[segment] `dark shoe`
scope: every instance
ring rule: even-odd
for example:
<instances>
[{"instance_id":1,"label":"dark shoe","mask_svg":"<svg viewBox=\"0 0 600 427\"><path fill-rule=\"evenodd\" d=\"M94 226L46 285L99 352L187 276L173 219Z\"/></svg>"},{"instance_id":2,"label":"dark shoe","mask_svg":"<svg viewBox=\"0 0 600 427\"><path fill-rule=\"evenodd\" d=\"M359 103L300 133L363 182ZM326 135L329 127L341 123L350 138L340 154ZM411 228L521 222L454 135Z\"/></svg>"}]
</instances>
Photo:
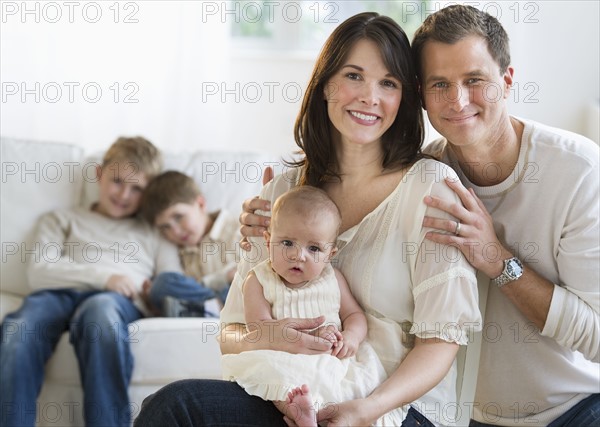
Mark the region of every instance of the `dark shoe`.
<instances>
[{"instance_id":1,"label":"dark shoe","mask_svg":"<svg viewBox=\"0 0 600 427\"><path fill-rule=\"evenodd\" d=\"M163 310L162 315L165 317L205 317L205 309L203 303L192 302L168 296L163 299Z\"/></svg>"}]
</instances>

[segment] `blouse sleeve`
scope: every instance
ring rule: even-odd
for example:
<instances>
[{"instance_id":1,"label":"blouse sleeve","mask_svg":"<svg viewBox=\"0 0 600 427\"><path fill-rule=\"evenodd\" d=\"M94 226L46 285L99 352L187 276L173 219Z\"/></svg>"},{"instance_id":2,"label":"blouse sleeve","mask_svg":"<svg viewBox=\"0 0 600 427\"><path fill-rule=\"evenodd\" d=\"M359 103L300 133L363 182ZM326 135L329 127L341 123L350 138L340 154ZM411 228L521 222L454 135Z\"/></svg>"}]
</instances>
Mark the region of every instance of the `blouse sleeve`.
<instances>
[{"instance_id":1,"label":"blouse sleeve","mask_svg":"<svg viewBox=\"0 0 600 427\"><path fill-rule=\"evenodd\" d=\"M482 319L478 304L477 282L474 269L456 246L438 244L423 238L430 228L421 227L419 235L420 245L414 266L413 291L415 306L412 333L421 338L439 338L445 341L465 345L469 343L473 333L482 329ZM430 195L456 203L461 203L459 197L448 187L443 178L447 175L459 179L451 168L443 167L440 174L431 186ZM437 209L428 207L424 214L431 217L456 219L448 214Z\"/></svg>"}]
</instances>

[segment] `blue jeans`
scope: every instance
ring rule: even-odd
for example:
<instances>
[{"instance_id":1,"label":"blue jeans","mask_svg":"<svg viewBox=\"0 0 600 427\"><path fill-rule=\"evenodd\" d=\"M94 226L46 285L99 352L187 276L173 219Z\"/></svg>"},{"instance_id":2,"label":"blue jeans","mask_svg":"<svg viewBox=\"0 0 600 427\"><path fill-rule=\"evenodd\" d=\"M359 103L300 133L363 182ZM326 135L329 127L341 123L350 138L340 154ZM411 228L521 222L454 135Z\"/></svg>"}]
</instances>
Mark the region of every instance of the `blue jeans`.
<instances>
[{"instance_id":1,"label":"blue jeans","mask_svg":"<svg viewBox=\"0 0 600 427\"><path fill-rule=\"evenodd\" d=\"M600 394L593 394L577 404L562 415L550 423L547 427L600 427ZM470 427L482 427L491 426L490 424L480 423L471 419Z\"/></svg>"},{"instance_id":2,"label":"blue jeans","mask_svg":"<svg viewBox=\"0 0 600 427\"><path fill-rule=\"evenodd\" d=\"M434 427L436 426L432 423L423 415L414 408L410 407L407 415L403 422L402 421L401 427Z\"/></svg>"},{"instance_id":3,"label":"blue jeans","mask_svg":"<svg viewBox=\"0 0 600 427\"><path fill-rule=\"evenodd\" d=\"M143 316L129 299L117 293L97 291L80 291L72 289L41 290L26 297L20 309L6 317L1 327L0 362L0 392L1 414L0 425L5 426L34 426L36 417L36 400L43 382L45 364L52 354L63 332L68 330L78 360L80 377L84 393L84 416L87 426L129 426L131 415L129 404L128 388L133 368L133 363L127 325Z\"/></svg>"},{"instance_id":4,"label":"blue jeans","mask_svg":"<svg viewBox=\"0 0 600 427\"><path fill-rule=\"evenodd\" d=\"M253 426L257 427L270 426L286 426L281 413L272 403L255 396L250 396L237 383L217 380L201 380L191 379L174 382L164 387L144 400L140 413L134 422L134 427L179 427L212 426L216 427L227 426Z\"/></svg>"},{"instance_id":5,"label":"blue jeans","mask_svg":"<svg viewBox=\"0 0 600 427\"><path fill-rule=\"evenodd\" d=\"M157 275L153 281L149 296L152 303L155 307L162 308L163 299L168 296L191 302L202 303L212 298L219 297L224 303L229 286L217 293L213 290L204 286L202 283L198 283L194 278L179 273L171 272L165 272Z\"/></svg>"},{"instance_id":6,"label":"blue jeans","mask_svg":"<svg viewBox=\"0 0 600 427\"><path fill-rule=\"evenodd\" d=\"M134 427L164 427L225 426L252 427L275 426L286 426L281 412L270 402L248 394L235 382L212 380L201 380L191 379L174 382L164 387L144 400L140 413L134 422ZM401 426L405 427L421 426L426 427L434 427L429 421L412 408Z\"/></svg>"}]
</instances>

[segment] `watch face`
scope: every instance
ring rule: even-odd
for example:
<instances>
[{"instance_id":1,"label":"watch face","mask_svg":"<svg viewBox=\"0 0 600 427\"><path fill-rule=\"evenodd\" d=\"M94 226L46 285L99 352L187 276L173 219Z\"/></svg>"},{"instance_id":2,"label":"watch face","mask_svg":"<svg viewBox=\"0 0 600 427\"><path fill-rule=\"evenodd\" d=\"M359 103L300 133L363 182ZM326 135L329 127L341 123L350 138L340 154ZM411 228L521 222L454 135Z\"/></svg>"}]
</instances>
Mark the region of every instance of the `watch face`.
<instances>
[{"instance_id":1,"label":"watch face","mask_svg":"<svg viewBox=\"0 0 600 427\"><path fill-rule=\"evenodd\" d=\"M508 261L506 268L509 275L514 278L518 278L522 275L523 271L522 267L519 262L513 259L512 259Z\"/></svg>"}]
</instances>

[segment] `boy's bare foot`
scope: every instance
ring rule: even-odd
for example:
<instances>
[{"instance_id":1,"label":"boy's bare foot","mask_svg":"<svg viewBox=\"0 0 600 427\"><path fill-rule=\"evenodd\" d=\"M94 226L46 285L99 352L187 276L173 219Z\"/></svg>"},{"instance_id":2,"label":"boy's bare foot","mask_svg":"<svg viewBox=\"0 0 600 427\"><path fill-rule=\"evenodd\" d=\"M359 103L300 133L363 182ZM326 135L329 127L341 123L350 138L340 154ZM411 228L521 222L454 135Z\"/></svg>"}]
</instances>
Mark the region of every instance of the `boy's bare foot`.
<instances>
[{"instance_id":1,"label":"boy's bare foot","mask_svg":"<svg viewBox=\"0 0 600 427\"><path fill-rule=\"evenodd\" d=\"M317 427L316 413L308 386L304 383L302 386L294 389L288 394L286 415L299 427Z\"/></svg>"}]
</instances>

